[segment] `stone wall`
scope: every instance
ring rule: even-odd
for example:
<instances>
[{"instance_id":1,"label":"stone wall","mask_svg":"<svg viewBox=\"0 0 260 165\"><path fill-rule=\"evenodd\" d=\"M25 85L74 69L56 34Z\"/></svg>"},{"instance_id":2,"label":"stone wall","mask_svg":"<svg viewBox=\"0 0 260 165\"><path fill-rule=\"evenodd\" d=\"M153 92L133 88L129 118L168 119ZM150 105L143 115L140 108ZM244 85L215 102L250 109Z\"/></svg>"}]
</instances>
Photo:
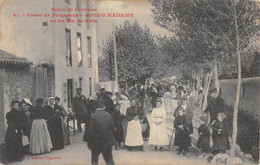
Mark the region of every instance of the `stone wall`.
<instances>
[{"instance_id":1,"label":"stone wall","mask_svg":"<svg viewBox=\"0 0 260 165\"><path fill-rule=\"evenodd\" d=\"M17 100L21 101L23 98L27 98L31 100L33 95L32 96L33 90L33 75L30 71L29 68L9 68L7 69L0 69L1 71L1 76L0 87L1 87L0 91L4 93L2 93L3 97L0 97L1 98L0 102L4 101L2 102L5 104L0 104L1 114L2 112L3 116L1 115L4 120L4 121L0 126L1 127L0 131L0 141L1 143L4 139L5 131L6 131L7 125L5 117L6 113L10 111L10 105L12 101L13 100Z\"/></svg>"}]
</instances>

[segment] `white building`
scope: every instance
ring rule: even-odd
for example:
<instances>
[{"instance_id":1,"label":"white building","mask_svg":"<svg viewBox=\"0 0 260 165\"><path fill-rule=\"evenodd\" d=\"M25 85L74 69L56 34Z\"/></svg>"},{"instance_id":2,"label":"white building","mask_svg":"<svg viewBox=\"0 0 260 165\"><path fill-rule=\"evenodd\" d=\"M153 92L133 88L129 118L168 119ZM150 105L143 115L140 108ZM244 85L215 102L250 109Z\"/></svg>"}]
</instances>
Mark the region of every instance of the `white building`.
<instances>
[{"instance_id":1,"label":"white building","mask_svg":"<svg viewBox=\"0 0 260 165\"><path fill-rule=\"evenodd\" d=\"M65 108L70 108L72 99L76 93L75 89L80 86L83 90L83 94L87 97L94 92L94 86L98 81L98 61L96 35L96 23L66 23L66 21L70 18L51 17L53 13L56 14L78 14L85 21L85 12L67 11L68 8L91 8L91 1L85 0L43 0L39 1L27 0L10 0L1 2L0 19L1 37L0 48L19 57L24 57L33 62L33 67L35 67L35 89L33 99L40 97L59 96L62 101ZM52 8L64 8L66 11L52 11ZM59 20L65 20L65 23L61 23L59 23ZM56 24L50 21L56 19ZM45 18L46 14L50 14L50 16ZM79 18L71 18L76 20Z\"/></svg>"}]
</instances>

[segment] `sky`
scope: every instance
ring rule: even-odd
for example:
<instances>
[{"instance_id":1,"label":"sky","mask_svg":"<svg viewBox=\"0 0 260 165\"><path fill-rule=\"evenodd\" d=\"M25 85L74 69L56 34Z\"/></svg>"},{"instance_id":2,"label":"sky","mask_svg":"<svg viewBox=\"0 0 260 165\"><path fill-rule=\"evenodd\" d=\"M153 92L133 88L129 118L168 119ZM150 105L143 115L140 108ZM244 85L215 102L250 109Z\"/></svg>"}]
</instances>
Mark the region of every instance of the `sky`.
<instances>
[{"instance_id":1,"label":"sky","mask_svg":"<svg viewBox=\"0 0 260 165\"><path fill-rule=\"evenodd\" d=\"M106 41L111 34L114 28L113 27L122 25L127 19L131 22L137 21L142 27L146 26L149 27L152 33L158 35L158 34L165 35L171 35L171 33L166 30L158 26L153 23L152 13L151 9L152 7L147 0L92 0L92 8L97 9L97 12L92 12L95 13L134 13L134 17L130 18L114 17L110 17L98 18L96 25L97 27L97 42L98 46L102 46L102 41ZM4 14L0 18L5 18L0 21L0 28L3 35L0 34L0 38L2 38L6 42L1 42L0 47L5 50L18 56L28 56L27 52L31 52L28 54L33 54L30 60L35 61L35 59L38 59L37 54L44 52L39 49L43 49L38 42L32 41L25 36L29 34L33 36L36 35L40 32L42 32L42 27L37 28L31 32L30 31L31 26L30 21L37 21L35 25L42 25L42 19L46 18L30 18L30 19L26 17L18 19L12 16L13 12L17 10L20 11L19 4L15 3L17 1L23 4L26 0L21 1L17 0L13 0L12 3L6 3L3 6L7 5L7 8L12 8L12 10L2 10L0 14ZM30 11L33 13L46 13L45 8L33 0L28 0L34 2L23 6L25 6L24 11ZM16 43L17 38L22 38L22 42ZM98 55L101 56L102 52L98 49ZM4 0L0 0L0 6L1 4ZM18 27L17 24L23 25ZM49 54L47 53L43 53L44 55ZM50 0L44 0L48 2Z\"/></svg>"},{"instance_id":2,"label":"sky","mask_svg":"<svg viewBox=\"0 0 260 165\"><path fill-rule=\"evenodd\" d=\"M98 45L102 46L102 41L105 41L111 34L113 30L113 23L114 25L115 26L119 26L125 22L127 19L131 22L137 21L143 28L145 25L150 28L152 33L158 35L156 34L166 35L168 36L172 34L167 30L160 27L154 24L153 19L151 16L152 15L152 11L151 10L152 6L145 0L141 0L137 1L93 1L92 3L93 7L97 8L97 12L108 13L134 13L134 17L132 18L123 18L119 17L109 18L107 17L103 18L99 18L97 24L97 39ZM99 50L99 56L101 52Z\"/></svg>"}]
</instances>

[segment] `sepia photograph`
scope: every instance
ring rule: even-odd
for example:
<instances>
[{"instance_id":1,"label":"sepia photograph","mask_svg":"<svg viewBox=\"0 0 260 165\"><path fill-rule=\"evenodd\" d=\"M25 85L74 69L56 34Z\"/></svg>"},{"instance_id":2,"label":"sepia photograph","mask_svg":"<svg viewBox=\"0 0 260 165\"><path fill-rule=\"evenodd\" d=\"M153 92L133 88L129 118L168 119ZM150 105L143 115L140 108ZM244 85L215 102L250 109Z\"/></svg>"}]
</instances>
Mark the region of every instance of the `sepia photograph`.
<instances>
[{"instance_id":1,"label":"sepia photograph","mask_svg":"<svg viewBox=\"0 0 260 165\"><path fill-rule=\"evenodd\" d=\"M0 0L0 165L191 165L225 164L230 165L252 165L259 164L260 59L260 0L36 0Z\"/></svg>"}]
</instances>

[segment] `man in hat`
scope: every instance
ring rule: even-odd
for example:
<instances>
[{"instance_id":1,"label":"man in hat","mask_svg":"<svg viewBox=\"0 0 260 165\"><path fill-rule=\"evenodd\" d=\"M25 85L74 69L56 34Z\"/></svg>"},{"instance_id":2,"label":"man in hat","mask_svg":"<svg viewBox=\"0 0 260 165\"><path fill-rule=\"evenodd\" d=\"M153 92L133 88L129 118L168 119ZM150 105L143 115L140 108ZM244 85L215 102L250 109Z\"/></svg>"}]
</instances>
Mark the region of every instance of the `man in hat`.
<instances>
[{"instance_id":1,"label":"man in hat","mask_svg":"<svg viewBox=\"0 0 260 165\"><path fill-rule=\"evenodd\" d=\"M95 113L91 116L90 121L89 127L88 142L88 146L91 151L91 157L92 165L97 165L98 163L98 157L101 152L105 160L108 165L114 165L114 163L112 153L112 147L115 143L115 139L114 135L115 131L114 124L112 118L110 114L104 111L105 108L103 99L100 98L96 100L96 109Z\"/></svg>"},{"instance_id":2,"label":"man in hat","mask_svg":"<svg viewBox=\"0 0 260 165\"><path fill-rule=\"evenodd\" d=\"M209 113L210 117L210 123L211 125L213 121L216 120L218 113L223 112L224 112L224 101L219 95L218 97L217 89L215 88L210 91L210 97L207 108L206 108L205 112L208 113Z\"/></svg>"},{"instance_id":3,"label":"man in hat","mask_svg":"<svg viewBox=\"0 0 260 165\"><path fill-rule=\"evenodd\" d=\"M75 114L75 115L77 122L77 126L79 131L82 132L81 124L82 122L86 123L86 117L88 112L87 111L87 100L85 96L81 94L82 92L82 88L78 88L76 89L77 95L73 98L72 105L72 110Z\"/></svg>"},{"instance_id":4,"label":"man in hat","mask_svg":"<svg viewBox=\"0 0 260 165\"><path fill-rule=\"evenodd\" d=\"M113 93L108 91L107 91L104 98L105 103L104 101L105 107L105 111L111 114L114 109L114 103L112 99L113 98L111 98Z\"/></svg>"},{"instance_id":5,"label":"man in hat","mask_svg":"<svg viewBox=\"0 0 260 165\"><path fill-rule=\"evenodd\" d=\"M106 92L105 88L101 88L99 92L101 94L99 96L104 99Z\"/></svg>"}]
</instances>

